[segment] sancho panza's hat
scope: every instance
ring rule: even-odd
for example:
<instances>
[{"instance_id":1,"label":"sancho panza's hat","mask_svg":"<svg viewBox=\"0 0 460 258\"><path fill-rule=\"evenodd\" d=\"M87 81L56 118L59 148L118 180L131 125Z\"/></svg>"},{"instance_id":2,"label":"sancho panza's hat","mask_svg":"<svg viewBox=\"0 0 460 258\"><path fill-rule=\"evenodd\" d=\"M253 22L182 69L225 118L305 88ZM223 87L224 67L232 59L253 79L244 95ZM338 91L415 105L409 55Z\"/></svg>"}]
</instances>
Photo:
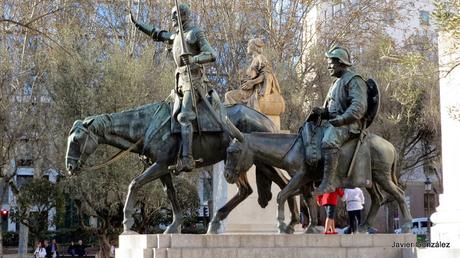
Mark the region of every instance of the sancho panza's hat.
<instances>
[{"instance_id":1,"label":"sancho panza's hat","mask_svg":"<svg viewBox=\"0 0 460 258\"><path fill-rule=\"evenodd\" d=\"M352 66L350 59L350 56L348 50L340 46L334 46L324 55L329 58L336 58L340 60L340 62L348 66Z\"/></svg>"}]
</instances>

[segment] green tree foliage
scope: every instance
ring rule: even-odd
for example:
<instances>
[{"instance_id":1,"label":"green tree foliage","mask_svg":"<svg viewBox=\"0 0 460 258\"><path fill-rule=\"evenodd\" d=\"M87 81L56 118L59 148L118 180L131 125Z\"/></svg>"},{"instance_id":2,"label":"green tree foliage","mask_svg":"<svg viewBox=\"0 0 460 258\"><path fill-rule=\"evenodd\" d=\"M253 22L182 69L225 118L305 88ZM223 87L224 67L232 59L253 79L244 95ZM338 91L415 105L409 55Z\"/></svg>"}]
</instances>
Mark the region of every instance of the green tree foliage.
<instances>
[{"instance_id":1,"label":"green tree foliage","mask_svg":"<svg viewBox=\"0 0 460 258\"><path fill-rule=\"evenodd\" d=\"M169 205L169 201L160 182L156 182L148 187L141 188L136 206L139 207L139 213L135 214L135 218L136 222L135 227L138 232L147 234L150 233L163 232L159 227L161 225L169 225L172 221L172 214ZM196 180L188 180L183 175L174 179L174 186L177 192L179 204L184 213L185 221L193 221L197 214L196 214L200 204L195 184ZM196 179L196 175L191 178Z\"/></svg>"},{"instance_id":2,"label":"green tree foliage","mask_svg":"<svg viewBox=\"0 0 460 258\"><path fill-rule=\"evenodd\" d=\"M19 223L19 222L27 226L35 242L39 240L46 239L49 225L56 225L62 217L62 213L58 212L53 216L49 216L50 212L54 209L61 211L64 204L64 200L62 192L59 185L52 183L44 177L39 179L33 179L22 185L16 197L16 206L13 206L11 213L11 217L15 222Z\"/></svg>"},{"instance_id":3,"label":"green tree foliage","mask_svg":"<svg viewBox=\"0 0 460 258\"><path fill-rule=\"evenodd\" d=\"M375 78L380 85L381 95L381 106L380 113L370 130L391 141L397 148L399 152L399 164L400 174L410 173L415 169L428 163L437 161L440 153L440 140L439 136L440 130L438 77L437 60L434 54L437 49L428 39L420 36L412 36L407 43L407 47L415 44L416 48L402 47L396 48L392 39L388 37L380 38L379 44L369 49L363 59L367 60L366 64L360 62L357 68L366 78ZM421 46L429 46L429 48L418 48Z\"/></svg>"},{"instance_id":4,"label":"green tree foliage","mask_svg":"<svg viewBox=\"0 0 460 258\"><path fill-rule=\"evenodd\" d=\"M458 40L460 40L460 0L454 0L452 1L435 1L436 6L436 10L433 14L439 24L441 30L449 33L453 36Z\"/></svg>"},{"instance_id":5,"label":"green tree foliage","mask_svg":"<svg viewBox=\"0 0 460 258\"><path fill-rule=\"evenodd\" d=\"M436 7L436 11L434 12L434 16L438 24L440 31L447 35L445 36L451 40L452 40L450 52L451 52L453 57L457 50L460 43L460 0L447 1L443 1L435 1ZM460 66L460 60L456 59L457 60L452 60L450 64L446 65L449 66L441 69L441 76L445 76L452 72L452 71ZM451 107L451 114L455 114L458 113L458 107ZM458 120L460 119L457 114L453 116ZM442 71L442 70L447 68L447 71ZM442 42L442 44L447 44L446 42Z\"/></svg>"}]
</instances>

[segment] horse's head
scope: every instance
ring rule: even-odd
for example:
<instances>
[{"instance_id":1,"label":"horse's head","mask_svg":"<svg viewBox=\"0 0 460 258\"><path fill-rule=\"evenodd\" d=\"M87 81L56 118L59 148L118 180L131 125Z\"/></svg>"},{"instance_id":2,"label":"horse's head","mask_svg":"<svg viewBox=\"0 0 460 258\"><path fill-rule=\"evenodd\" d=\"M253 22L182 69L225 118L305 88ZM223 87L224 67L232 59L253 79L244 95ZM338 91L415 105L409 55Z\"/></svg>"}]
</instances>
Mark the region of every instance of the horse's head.
<instances>
[{"instance_id":1,"label":"horse's head","mask_svg":"<svg viewBox=\"0 0 460 258\"><path fill-rule=\"evenodd\" d=\"M253 164L253 153L249 149L246 141L241 142L234 138L232 142L227 149L227 155L225 164L224 175L228 183L232 184L236 182L239 177L241 173L248 171Z\"/></svg>"},{"instance_id":2,"label":"horse's head","mask_svg":"<svg viewBox=\"0 0 460 258\"><path fill-rule=\"evenodd\" d=\"M83 121L79 120L75 121L69 134L68 139L67 149L66 156L66 167L68 171L71 175L80 171L81 167L85 162L89 155L93 153L96 149L98 144L98 140L96 135L92 131L88 129L91 124L94 120L94 118L90 118Z\"/></svg>"}]
</instances>

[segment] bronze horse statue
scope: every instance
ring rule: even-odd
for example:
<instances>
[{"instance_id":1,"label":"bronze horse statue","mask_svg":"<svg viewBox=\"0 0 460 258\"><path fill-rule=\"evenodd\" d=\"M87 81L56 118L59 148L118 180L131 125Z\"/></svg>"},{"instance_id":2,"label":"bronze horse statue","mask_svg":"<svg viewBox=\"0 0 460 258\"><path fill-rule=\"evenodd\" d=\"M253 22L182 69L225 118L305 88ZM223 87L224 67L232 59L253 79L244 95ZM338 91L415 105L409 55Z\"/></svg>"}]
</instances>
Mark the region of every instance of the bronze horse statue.
<instances>
[{"instance_id":1,"label":"bronze horse statue","mask_svg":"<svg viewBox=\"0 0 460 258\"><path fill-rule=\"evenodd\" d=\"M134 223L133 215L135 211L135 197L139 189L149 182L160 179L172 204L173 220L164 233L180 233L182 221L182 211L178 204L175 190L173 186L171 173L168 167L176 163L180 140L180 136L171 132L171 107L169 103L160 102L117 113L98 115L75 121L69 134L66 157L66 167L70 174L79 172L87 159L96 149L99 144L105 144L146 156L152 164L140 175L133 179L129 186L124 208L124 218L123 225L125 234L134 233L131 229ZM231 136L225 132L204 133L194 135L193 153L197 157L201 157L203 162L196 164L200 167L211 165L225 159L227 146L231 143ZM276 127L268 117L254 110L243 105L235 105L224 108L230 121L242 132L276 132ZM259 197L258 202L264 209L271 197L271 182L275 182L281 189L285 187L287 181L274 168L254 159L256 165L257 185ZM215 215L207 233L217 233L221 223L235 207L250 195L253 191L250 187L245 173L241 173L237 181L238 193L224 205ZM298 208L293 197L289 201L292 217L290 225L285 232L290 233L294 231L294 225L299 222Z\"/></svg>"},{"instance_id":2,"label":"bronze horse statue","mask_svg":"<svg viewBox=\"0 0 460 258\"><path fill-rule=\"evenodd\" d=\"M253 164L257 160L269 165L286 170L292 178L286 187L281 190L277 197L278 213L277 218L279 229L285 227L284 218L284 204L286 199L300 192L302 188L322 179L323 165L321 160L314 166L309 165L306 160L304 144L299 134L260 133L241 134L227 147L227 156L225 170L225 177L229 183L233 183L239 175ZM392 144L379 136L369 133L365 138L357 157L356 161L363 162L364 166L354 166L353 173L359 168L367 168L372 178L373 183L366 187L371 197L371 207L367 217L360 227L359 231L365 231L372 225L383 198L380 188L382 189L396 200L403 215L402 228L404 232L409 232L412 218L409 210L405 202L403 190L399 187L394 174L397 157L397 152ZM345 144L341 150L339 161L339 170L341 175L346 174L356 143L356 139Z\"/></svg>"}]
</instances>

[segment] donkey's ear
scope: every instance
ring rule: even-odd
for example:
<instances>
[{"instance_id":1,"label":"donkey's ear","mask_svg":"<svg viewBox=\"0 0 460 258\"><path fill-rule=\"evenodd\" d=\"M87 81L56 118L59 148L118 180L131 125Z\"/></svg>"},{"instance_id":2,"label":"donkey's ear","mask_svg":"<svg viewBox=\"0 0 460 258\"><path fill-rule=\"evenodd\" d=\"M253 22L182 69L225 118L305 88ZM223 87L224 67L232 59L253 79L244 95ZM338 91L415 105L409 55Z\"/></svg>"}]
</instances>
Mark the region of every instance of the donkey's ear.
<instances>
[{"instance_id":1,"label":"donkey's ear","mask_svg":"<svg viewBox=\"0 0 460 258\"><path fill-rule=\"evenodd\" d=\"M93 118L88 118L83 121L83 125L86 129L87 128L93 123L95 119Z\"/></svg>"}]
</instances>

